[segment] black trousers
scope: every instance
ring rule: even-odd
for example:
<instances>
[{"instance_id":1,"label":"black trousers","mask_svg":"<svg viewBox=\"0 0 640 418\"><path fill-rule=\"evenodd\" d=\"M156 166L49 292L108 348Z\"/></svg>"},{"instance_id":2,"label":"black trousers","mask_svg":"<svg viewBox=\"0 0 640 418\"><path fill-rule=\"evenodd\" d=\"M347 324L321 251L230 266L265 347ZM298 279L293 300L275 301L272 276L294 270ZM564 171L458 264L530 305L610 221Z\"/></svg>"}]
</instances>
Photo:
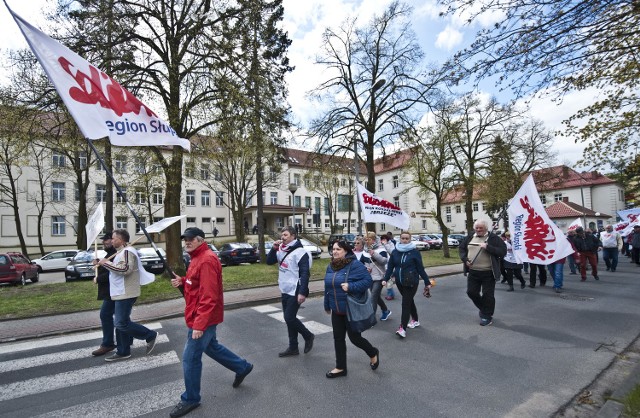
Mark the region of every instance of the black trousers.
<instances>
[{"instance_id":1,"label":"black trousers","mask_svg":"<svg viewBox=\"0 0 640 418\"><path fill-rule=\"evenodd\" d=\"M538 272L540 286L546 285L547 275L546 266L530 263L530 274L529 278L531 287L536 285L536 272Z\"/></svg>"},{"instance_id":2,"label":"black trousers","mask_svg":"<svg viewBox=\"0 0 640 418\"><path fill-rule=\"evenodd\" d=\"M505 269L506 275L506 279L509 286L513 286L513 280L514 276L520 281L521 285L525 285L525 281L521 273L521 269L519 268L511 269L513 268L507 268Z\"/></svg>"},{"instance_id":3,"label":"black trousers","mask_svg":"<svg viewBox=\"0 0 640 418\"><path fill-rule=\"evenodd\" d=\"M382 280L376 280L372 282L371 293L372 297L371 298L373 306L374 314L377 310L377 308L379 305L382 311L389 311L381 295L382 291Z\"/></svg>"},{"instance_id":4,"label":"black trousers","mask_svg":"<svg viewBox=\"0 0 640 418\"><path fill-rule=\"evenodd\" d=\"M400 281L396 281L396 285L402 297L401 308L402 306L401 319L401 323L402 327L406 330L410 317L417 321L418 319L417 307L416 307L414 299L416 292L417 294L418 285L411 287L407 287L402 285Z\"/></svg>"},{"instance_id":5,"label":"black trousers","mask_svg":"<svg viewBox=\"0 0 640 418\"><path fill-rule=\"evenodd\" d=\"M495 280L492 271L477 271L471 269L467 277L467 294L474 304L479 310L480 317L489 319L493 317L495 306L495 299L494 295L495 289Z\"/></svg>"},{"instance_id":6,"label":"black trousers","mask_svg":"<svg viewBox=\"0 0 640 418\"><path fill-rule=\"evenodd\" d=\"M347 357L346 338L347 334L352 343L357 347L363 350L370 358L376 356L378 353L378 349L372 346L370 342L359 333L349 330L348 326L347 315L338 315L332 311L331 318L336 356L336 369L347 370Z\"/></svg>"}]
</instances>

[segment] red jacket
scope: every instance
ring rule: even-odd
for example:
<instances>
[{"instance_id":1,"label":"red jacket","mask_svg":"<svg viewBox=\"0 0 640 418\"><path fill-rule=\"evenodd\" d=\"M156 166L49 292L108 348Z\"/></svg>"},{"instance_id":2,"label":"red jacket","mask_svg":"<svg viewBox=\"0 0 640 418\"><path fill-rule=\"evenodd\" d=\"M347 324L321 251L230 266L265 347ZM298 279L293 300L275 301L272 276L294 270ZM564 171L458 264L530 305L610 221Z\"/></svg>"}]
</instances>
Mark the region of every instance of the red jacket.
<instances>
[{"instance_id":1,"label":"red jacket","mask_svg":"<svg viewBox=\"0 0 640 418\"><path fill-rule=\"evenodd\" d=\"M185 322L190 329L203 331L210 326L223 322L223 299L222 268L219 260L204 242L190 253L191 261L186 276L182 278L184 289L184 295L186 303L185 310Z\"/></svg>"}]
</instances>

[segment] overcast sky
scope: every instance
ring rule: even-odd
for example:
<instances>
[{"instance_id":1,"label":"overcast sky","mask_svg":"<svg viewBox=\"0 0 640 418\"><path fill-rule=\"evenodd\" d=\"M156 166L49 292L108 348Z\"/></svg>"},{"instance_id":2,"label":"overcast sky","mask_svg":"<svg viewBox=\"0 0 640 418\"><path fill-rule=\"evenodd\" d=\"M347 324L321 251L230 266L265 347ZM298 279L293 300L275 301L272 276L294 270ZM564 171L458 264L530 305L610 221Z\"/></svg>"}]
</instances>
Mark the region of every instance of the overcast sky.
<instances>
[{"instance_id":1,"label":"overcast sky","mask_svg":"<svg viewBox=\"0 0 640 418\"><path fill-rule=\"evenodd\" d=\"M306 93L324 80L322 72L323 68L314 64L314 59L319 47L323 31L328 27L336 28L348 17L357 16L359 21L365 23L369 21L374 14L380 14L389 4L389 0L284 0L285 14L284 28L293 41L288 54L295 71L288 75L289 102L292 108L294 121L304 124L316 115L316 105L306 98ZM495 17L490 16L470 27L461 25L464 19L457 17L441 18L434 0L407 0L406 2L415 8L412 19L413 27L423 50L430 61L441 61L451 54L472 42L474 34L483 25L489 25L495 21ZM582 92L568 95L559 106L547 99L533 99L530 104L532 116L543 121L548 129L553 130L562 128L561 121L589 102L593 100L592 94ZM43 25L44 19L44 10L51 1L41 0L6 0L15 12L31 23L47 32ZM0 32L3 48L26 48L27 44L3 3L0 7ZM558 154L556 164L566 163L572 166L582 155L583 145L577 145L570 139L558 137L553 148ZM489 95L495 92L487 91Z\"/></svg>"}]
</instances>

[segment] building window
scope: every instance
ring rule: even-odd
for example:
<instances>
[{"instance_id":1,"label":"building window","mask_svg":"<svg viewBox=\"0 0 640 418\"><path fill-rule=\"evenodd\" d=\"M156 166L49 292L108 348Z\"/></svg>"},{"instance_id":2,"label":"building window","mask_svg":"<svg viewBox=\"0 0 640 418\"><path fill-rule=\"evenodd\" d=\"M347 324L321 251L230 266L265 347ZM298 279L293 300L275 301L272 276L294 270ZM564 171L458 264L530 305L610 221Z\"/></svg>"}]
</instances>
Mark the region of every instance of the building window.
<instances>
[{"instance_id":1,"label":"building window","mask_svg":"<svg viewBox=\"0 0 640 418\"><path fill-rule=\"evenodd\" d=\"M301 176L299 173L295 173L294 175L293 173L293 183L297 185L299 187L302 185Z\"/></svg>"},{"instance_id":2,"label":"building window","mask_svg":"<svg viewBox=\"0 0 640 418\"><path fill-rule=\"evenodd\" d=\"M63 182L53 182L52 185L52 201L56 202L60 202L65 201L65 183Z\"/></svg>"},{"instance_id":3,"label":"building window","mask_svg":"<svg viewBox=\"0 0 640 418\"><path fill-rule=\"evenodd\" d=\"M426 200L422 199L424 200L421 200L421 207L422 209L426 209Z\"/></svg>"},{"instance_id":4,"label":"building window","mask_svg":"<svg viewBox=\"0 0 640 418\"><path fill-rule=\"evenodd\" d=\"M554 193L554 202L557 202L562 201L562 197L563 197L562 193Z\"/></svg>"},{"instance_id":5,"label":"building window","mask_svg":"<svg viewBox=\"0 0 640 418\"><path fill-rule=\"evenodd\" d=\"M455 208L455 212L459 214L460 212L461 214L461 207L460 205L456 205Z\"/></svg>"},{"instance_id":6,"label":"building window","mask_svg":"<svg viewBox=\"0 0 640 418\"><path fill-rule=\"evenodd\" d=\"M105 202L106 200L106 185L98 184L96 186L96 201L99 202Z\"/></svg>"},{"instance_id":7,"label":"building window","mask_svg":"<svg viewBox=\"0 0 640 418\"><path fill-rule=\"evenodd\" d=\"M451 216L452 215L448 214L446 216L446 222L449 223L451 222Z\"/></svg>"},{"instance_id":8,"label":"building window","mask_svg":"<svg viewBox=\"0 0 640 418\"><path fill-rule=\"evenodd\" d=\"M156 223L162 220L164 218L162 217L153 217L153 223Z\"/></svg>"},{"instance_id":9,"label":"building window","mask_svg":"<svg viewBox=\"0 0 640 418\"><path fill-rule=\"evenodd\" d=\"M100 160L96 160L96 171L104 171L104 167Z\"/></svg>"},{"instance_id":10,"label":"building window","mask_svg":"<svg viewBox=\"0 0 640 418\"><path fill-rule=\"evenodd\" d=\"M337 210L340 211L347 212L351 210L351 196L349 195L338 195L337 198Z\"/></svg>"},{"instance_id":11,"label":"building window","mask_svg":"<svg viewBox=\"0 0 640 418\"><path fill-rule=\"evenodd\" d=\"M200 179L203 180L208 180L209 178L209 165L207 164L202 164L200 170Z\"/></svg>"},{"instance_id":12,"label":"building window","mask_svg":"<svg viewBox=\"0 0 640 418\"><path fill-rule=\"evenodd\" d=\"M276 192L270 192L270 203L271 205L275 205L278 204L278 193Z\"/></svg>"},{"instance_id":13,"label":"building window","mask_svg":"<svg viewBox=\"0 0 640 418\"><path fill-rule=\"evenodd\" d=\"M445 213L447 214L451 214L451 208L452 207L448 206L446 207L445 208Z\"/></svg>"},{"instance_id":14,"label":"building window","mask_svg":"<svg viewBox=\"0 0 640 418\"><path fill-rule=\"evenodd\" d=\"M294 196L294 206L297 207L301 207L301 196Z\"/></svg>"},{"instance_id":15,"label":"building window","mask_svg":"<svg viewBox=\"0 0 640 418\"><path fill-rule=\"evenodd\" d=\"M187 217L186 219L186 223L191 225L195 225L196 221L196 217Z\"/></svg>"},{"instance_id":16,"label":"building window","mask_svg":"<svg viewBox=\"0 0 640 418\"><path fill-rule=\"evenodd\" d=\"M384 191L384 183L383 179L379 179L378 181L378 185L377 188L379 192Z\"/></svg>"},{"instance_id":17,"label":"building window","mask_svg":"<svg viewBox=\"0 0 640 418\"><path fill-rule=\"evenodd\" d=\"M624 200L624 191L622 190L618 190L619 197L619 201L624 202L625 198Z\"/></svg>"},{"instance_id":18,"label":"building window","mask_svg":"<svg viewBox=\"0 0 640 418\"><path fill-rule=\"evenodd\" d=\"M206 190L202 190L204 191L201 191L201 206L206 207L210 206L210 191Z\"/></svg>"},{"instance_id":19,"label":"building window","mask_svg":"<svg viewBox=\"0 0 640 418\"><path fill-rule=\"evenodd\" d=\"M55 150L53 151L52 152L52 163L53 167L65 167L66 163L65 155L62 152Z\"/></svg>"},{"instance_id":20,"label":"building window","mask_svg":"<svg viewBox=\"0 0 640 418\"><path fill-rule=\"evenodd\" d=\"M543 205L547 203L546 196L547 195L539 195L541 201Z\"/></svg>"},{"instance_id":21,"label":"building window","mask_svg":"<svg viewBox=\"0 0 640 418\"><path fill-rule=\"evenodd\" d=\"M120 155L116 157L114 161L114 165L115 172L120 173L126 173L126 157Z\"/></svg>"},{"instance_id":22,"label":"building window","mask_svg":"<svg viewBox=\"0 0 640 418\"><path fill-rule=\"evenodd\" d=\"M134 172L140 174L144 174L145 172L145 160L141 157L137 157L134 159L133 168Z\"/></svg>"},{"instance_id":23,"label":"building window","mask_svg":"<svg viewBox=\"0 0 640 418\"><path fill-rule=\"evenodd\" d=\"M65 234L65 227L66 225L65 220L65 216L52 216L51 219L51 235L54 236L64 236Z\"/></svg>"},{"instance_id":24,"label":"building window","mask_svg":"<svg viewBox=\"0 0 640 418\"><path fill-rule=\"evenodd\" d=\"M138 188L135 192L135 203L138 204L145 204L145 200L146 198L145 193L143 189Z\"/></svg>"},{"instance_id":25,"label":"building window","mask_svg":"<svg viewBox=\"0 0 640 418\"><path fill-rule=\"evenodd\" d=\"M123 217L120 216L116 217L116 229L127 229L128 225L128 219L127 217Z\"/></svg>"},{"instance_id":26,"label":"building window","mask_svg":"<svg viewBox=\"0 0 640 418\"><path fill-rule=\"evenodd\" d=\"M189 162L191 161L185 163L185 177L190 178L194 178L195 176L195 170L193 162Z\"/></svg>"},{"instance_id":27,"label":"building window","mask_svg":"<svg viewBox=\"0 0 640 418\"><path fill-rule=\"evenodd\" d=\"M78 167L81 169L85 169L87 166L87 153L84 151L80 151L76 153L76 158Z\"/></svg>"},{"instance_id":28,"label":"building window","mask_svg":"<svg viewBox=\"0 0 640 418\"><path fill-rule=\"evenodd\" d=\"M381 223L380 226L380 231L384 231L388 228L386 228L386 224L385 223Z\"/></svg>"},{"instance_id":29,"label":"building window","mask_svg":"<svg viewBox=\"0 0 640 418\"><path fill-rule=\"evenodd\" d=\"M186 190L186 206L195 206L195 190Z\"/></svg>"},{"instance_id":30,"label":"building window","mask_svg":"<svg viewBox=\"0 0 640 418\"><path fill-rule=\"evenodd\" d=\"M393 176L393 187L394 189L399 187L399 179L397 175L395 176Z\"/></svg>"},{"instance_id":31,"label":"building window","mask_svg":"<svg viewBox=\"0 0 640 418\"><path fill-rule=\"evenodd\" d=\"M74 216L74 221L73 226L74 236L77 236L78 227L79 223L79 216Z\"/></svg>"},{"instance_id":32,"label":"building window","mask_svg":"<svg viewBox=\"0 0 640 418\"><path fill-rule=\"evenodd\" d=\"M217 217L216 220L216 224L225 224L226 221L224 217Z\"/></svg>"},{"instance_id":33,"label":"building window","mask_svg":"<svg viewBox=\"0 0 640 418\"><path fill-rule=\"evenodd\" d=\"M154 188L153 191L152 200L153 198L153 204L159 205L163 204L163 193L161 188Z\"/></svg>"},{"instance_id":34,"label":"building window","mask_svg":"<svg viewBox=\"0 0 640 418\"><path fill-rule=\"evenodd\" d=\"M311 197L307 196L306 198L305 196L305 207L307 208L311 208L312 203L311 202Z\"/></svg>"},{"instance_id":35,"label":"building window","mask_svg":"<svg viewBox=\"0 0 640 418\"><path fill-rule=\"evenodd\" d=\"M203 227L211 224L211 218L209 217L203 217L201 220Z\"/></svg>"},{"instance_id":36,"label":"building window","mask_svg":"<svg viewBox=\"0 0 640 418\"><path fill-rule=\"evenodd\" d=\"M326 218L325 217L324 227L325 229L329 229L330 227L330 219Z\"/></svg>"},{"instance_id":37,"label":"building window","mask_svg":"<svg viewBox=\"0 0 640 418\"><path fill-rule=\"evenodd\" d=\"M116 194L116 202L119 203L125 203L127 197L126 193L127 191L126 187L120 187L121 191L122 191L122 195L119 193Z\"/></svg>"},{"instance_id":38,"label":"building window","mask_svg":"<svg viewBox=\"0 0 640 418\"><path fill-rule=\"evenodd\" d=\"M80 188L78 183L74 183L74 200L77 202L81 201L80 200Z\"/></svg>"},{"instance_id":39,"label":"building window","mask_svg":"<svg viewBox=\"0 0 640 418\"><path fill-rule=\"evenodd\" d=\"M284 218L282 217L276 217L275 223L277 228L282 228L284 225Z\"/></svg>"},{"instance_id":40,"label":"building window","mask_svg":"<svg viewBox=\"0 0 640 418\"><path fill-rule=\"evenodd\" d=\"M248 207L252 205L253 203L252 201L253 193L251 190L247 190L245 193L245 207Z\"/></svg>"},{"instance_id":41,"label":"building window","mask_svg":"<svg viewBox=\"0 0 640 418\"><path fill-rule=\"evenodd\" d=\"M479 210L479 204L477 203L473 203L472 205L472 209L475 213L476 212Z\"/></svg>"},{"instance_id":42,"label":"building window","mask_svg":"<svg viewBox=\"0 0 640 418\"><path fill-rule=\"evenodd\" d=\"M138 226L137 232L138 234L142 233L142 228L146 229L146 217L139 217L140 223L136 226Z\"/></svg>"},{"instance_id":43,"label":"building window","mask_svg":"<svg viewBox=\"0 0 640 418\"><path fill-rule=\"evenodd\" d=\"M400 200L399 196L395 196L393 199L393 202L395 206L399 207L400 205Z\"/></svg>"},{"instance_id":44,"label":"building window","mask_svg":"<svg viewBox=\"0 0 640 418\"><path fill-rule=\"evenodd\" d=\"M216 207L223 207L224 205L224 192L222 191L216 191L215 194L215 201Z\"/></svg>"},{"instance_id":45,"label":"building window","mask_svg":"<svg viewBox=\"0 0 640 418\"><path fill-rule=\"evenodd\" d=\"M346 187L347 185L347 179L343 178L341 180L341 187Z\"/></svg>"}]
</instances>

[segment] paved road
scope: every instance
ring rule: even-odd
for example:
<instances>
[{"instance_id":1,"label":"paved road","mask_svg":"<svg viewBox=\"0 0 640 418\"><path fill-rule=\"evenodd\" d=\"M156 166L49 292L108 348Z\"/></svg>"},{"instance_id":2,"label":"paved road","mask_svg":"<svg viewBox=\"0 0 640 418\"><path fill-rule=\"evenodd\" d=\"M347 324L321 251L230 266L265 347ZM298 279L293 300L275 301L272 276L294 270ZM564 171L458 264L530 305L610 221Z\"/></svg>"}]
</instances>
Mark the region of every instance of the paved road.
<instances>
[{"instance_id":1,"label":"paved road","mask_svg":"<svg viewBox=\"0 0 640 418\"><path fill-rule=\"evenodd\" d=\"M369 369L367 356L348 343L349 376L343 379L327 380L323 374L333 366L334 356L329 317L322 312L322 298L309 299L299 314L318 336L312 353L282 360L276 356L286 345L286 331L277 302L228 311L219 330L219 340L257 365L240 389L231 389L233 374L207 359L203 379L203 406L189 416L198 417L366 416L385 417L394 414L411 417L551 417L592 381L640 334L640 313L637 302L640 286L636 266L623 265L615 275L602 272L600 281L579 282L576 276L567 276L565 293L559 296L546 287L509 292L498 284L496 314L493 326L480 328L476 311L465 295L465 280L462 274L439 279L431 299L416 297L422 327L409 331L405 341L394 335L399 317L399 301L391 301L392 317L364 334L381 350L381 366L375 373ZM99 335L88 331L64 336L0 344L0 417L55 416L166 416L182 390L180 360L185 331L182 319L176 318L149 323L162 334L162 342L150 357L144 356L142 347L136 348L130 361L109 365L100 358L86 357L98 342Z\"/></svg>"}]
</instances>

